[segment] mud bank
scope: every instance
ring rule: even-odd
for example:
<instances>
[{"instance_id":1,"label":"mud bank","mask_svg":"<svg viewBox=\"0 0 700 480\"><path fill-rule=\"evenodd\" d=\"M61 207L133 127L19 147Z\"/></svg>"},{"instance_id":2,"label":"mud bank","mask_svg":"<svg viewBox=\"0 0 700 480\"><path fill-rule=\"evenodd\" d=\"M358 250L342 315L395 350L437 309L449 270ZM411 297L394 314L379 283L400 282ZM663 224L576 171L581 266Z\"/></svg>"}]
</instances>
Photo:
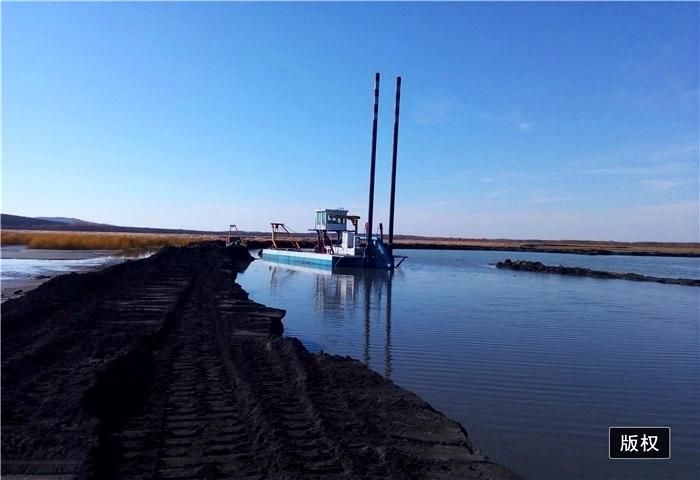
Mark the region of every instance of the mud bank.
<instances>
[{"instance_id":1,"label":"mud bank","mask_svg":"<svg viewBox=\"0 0 700 480\"><path fill-rule=\"evenodd\" d=\"M593 270L585 268L576 267L554 266L545 265L539 262L506 259L505 261L496 263L496 268L522 271L544 273L604 279L614 279L649 282L690 286L700 286L700 280L695 279L657 277L631 273L623 273Z\"/></svg>"},{"instance_id":2,"label":"mud bank","mask_svg":"<svg viewBox=\"0 0 700 480\"><path fill-rule=\"evenodd\" d=\"M471 444L465 430L413 394L394 385L356 360L323 354L310 354L297 339L281 337L284 311L255 303L235 281L236 272L250 260L246 250L228 249L215 242L179 248L167 248L152 257L116 265L97 272L63 275L2 306L2 478L160 478L257 478L262 479L335 478L520 478L493 462Z\"/></svg>"},{"instance_id":3,"label":"mud bank","mask_svg":"<svg viewBox=\"0 0 700 480\"><path fill-rule=\"evenodd\" d=\"M613 242L579 241L553 241L535 240L531 241L511 240L486 240L453 239L407 238L400 236L395 239L395 248L409 250L454 250L477 251L504 251L588 255L596 256L607 255L640 256L691 257L700 257L700 244L694 243L635 243ZM267 248L272 246L272 241L261 237L247 238L248 247L252 249ZM302 248L312 248L316 243L307 237L301 237L298 242ZM294 247L290 242L280 241L278 245L288 248Z\"/></svg>"},{"instance_id":4,"label":"mud bank","mask_svg":"<svg viewBox=\"0 0 700 480\"><path fill-rule=\"evenodd\" d=\"M700 257L699 249L690 252L682 251L673 251L672 247L666 250L660 249L637 247L637 250L629 250L618 248L601 248L587 245L575 246L544 246L537 244L520 244L514 241L505 246L484 245L464 243L451 244L447 243L415 243L396 241L395 248L409 250L413 249L420 250L456 250L479 251L506 251L565 254L600 256L620 255L625 256L652 256L675 257Z\"/></svg>"}]
</instances>

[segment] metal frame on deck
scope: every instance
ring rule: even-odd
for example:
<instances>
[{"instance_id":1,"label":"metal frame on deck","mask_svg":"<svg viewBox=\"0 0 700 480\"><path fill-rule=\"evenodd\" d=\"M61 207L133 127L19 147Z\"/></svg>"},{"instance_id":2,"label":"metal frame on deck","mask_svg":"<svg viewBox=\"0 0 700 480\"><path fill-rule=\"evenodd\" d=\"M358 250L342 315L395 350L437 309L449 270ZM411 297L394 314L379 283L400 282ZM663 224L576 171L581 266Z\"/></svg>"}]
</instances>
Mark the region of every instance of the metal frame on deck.
<instances>
[{"instance_id":1,"label":"metal frame on deck","mask_svg":"<svg viewBox=\"0 0 700 480\"><path fill-rule=\"evenodd\" d=\"M279 248L276 243L276 235L282 234L286 233L289 237L289 242L290 240L297 250L301 250L300 244L298 242L291 232L284 223L276 223L271 223L272 231L272 243L274 248Z\"/></svg>"},{"instance_id":2,"label":"metal frame on deck","mask_svg":"<svg viewBox=\"0 0 700 480\"><path fill-rule=\"evenodd\" d=\"M245 247L247 245L246 241L242 237L241 233L235 224L229 225L229 230L228 235L226 239L226 246L230 246L234 244L240 245ZM235 230L235 235L234 233Z\"/></svg>"}]
</instances>

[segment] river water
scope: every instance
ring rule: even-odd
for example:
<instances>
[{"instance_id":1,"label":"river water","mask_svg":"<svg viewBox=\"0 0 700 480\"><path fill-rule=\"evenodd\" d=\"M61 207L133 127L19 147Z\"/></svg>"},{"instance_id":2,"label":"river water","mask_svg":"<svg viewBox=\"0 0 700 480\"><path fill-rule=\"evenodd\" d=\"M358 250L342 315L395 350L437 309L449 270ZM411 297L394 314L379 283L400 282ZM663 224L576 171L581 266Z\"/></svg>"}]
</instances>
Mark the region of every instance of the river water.
<instances>
[{"instance_id":1,"label":"river water","mask_svg":"<svg viewBox=\"0 0 700 480\"><path fill-rule=\"evenodd\" d=\"M128 260L143 258L152 255L155 251L138 251L127 254L118 251L102 250L71 250L29 249L22 245L9 245L0 247L0 282L2 289L2 301L16 296L11 292L30 290L50 278L67 273L73 272L80 273L98 269Z\"/></svg>"},{"instance_id":2,"label":"river water","mask_svg":"<svg viewBox=\"0 0 700 480\"><path fill-rule=\"evenodd\" d=\"M463 424L473 442L495 460L532 479L700 479L700 288L693 287L496 270L492 263L508 258L660 276L700 278L700 259L657 257L595 256L509 252L453 251L402 251L410 257L396 273L376 272L354 275L331 275L321 270L284 266L257 260L237 279L256 301L286 310L285 334L298 337L312 350L356 357L401 386L415 392L440 411ZM671 426L671 460L608 460L608 428L612 426Z\"/></svg>"}]
</instances>

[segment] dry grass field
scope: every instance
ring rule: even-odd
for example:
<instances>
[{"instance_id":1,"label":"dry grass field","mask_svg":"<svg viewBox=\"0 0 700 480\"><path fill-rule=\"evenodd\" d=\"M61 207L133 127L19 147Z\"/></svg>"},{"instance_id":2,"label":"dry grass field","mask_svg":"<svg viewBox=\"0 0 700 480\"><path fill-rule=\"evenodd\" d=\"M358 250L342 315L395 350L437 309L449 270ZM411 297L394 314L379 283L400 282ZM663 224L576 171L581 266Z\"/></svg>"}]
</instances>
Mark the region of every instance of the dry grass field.
<instances>
[{"instance_id":1,"label":"dry grass field","mask_svg":"<svg viewBox=\"0 0 700 480\"><path fill-rule=\"evenodd\" d=\"M496 250L588 254L654 255L685 256L700 256L700 243L626 242L602 241L478 239L407 236L400 235L395 238L395 248L416 249ZM194 235L190 234L167 234L96 232L78 232L19 230L3 230L0 239L1 245L25 245L29 248L73 250L85 249L102 250L124 250L185 245L192 242L226 238L213 234ZM243 231L242 236L247 241L250 248L263 248L271 245L270 235L253 234L247 235ZM296 235L304 247L311 247L315 239L309 235Z\"/></svg>"},{"instance_id":2,"label":"dry grass field","mask_svg":"<svg viewBox=\"0 0 700 480\"><path fill-rule=\"evenodd\" d=\"M700 243L640 242L591 241L581 240L529 240L507 239L483 239L428 237L399 235L394 238L395 247L401 249L471 250L528 251L533 252L554 253L636 255L700 256ZM270 236L250 235L244 236L251 247L260 247L269 245ZM309 235L296 235L297 239L311 242L315 239Z\"/></svg>"},{"instance_id":3,"label":"dry grass field","mask_svg":"<svg viewBox=\"0 0 700 480\"><path fill-rule=\"evenodd\" d=\"M0 237L0 244L5 245L24 245L32 249L88 250L125 250L164 247L165 246L179 246L198 241L216 239L216 236L198 235L154 234L122 233L65 232L39 231L3 231Z\"/></svg>"},{"instance_id":4,"label":"dry grass field","mask_svg":"<svg viewBox=\"0 0 700 480\"><path fill-rule=\"evenodd\" d=\"M462 249L485 250L514 250L557 253L599 254L646 255L700 256L700 243L638 242L593 241L561 240L534 240L478 239L411 237L405 238L400 237L394 240L397 248L418 249Z\"/></svg>"}]
</instances>

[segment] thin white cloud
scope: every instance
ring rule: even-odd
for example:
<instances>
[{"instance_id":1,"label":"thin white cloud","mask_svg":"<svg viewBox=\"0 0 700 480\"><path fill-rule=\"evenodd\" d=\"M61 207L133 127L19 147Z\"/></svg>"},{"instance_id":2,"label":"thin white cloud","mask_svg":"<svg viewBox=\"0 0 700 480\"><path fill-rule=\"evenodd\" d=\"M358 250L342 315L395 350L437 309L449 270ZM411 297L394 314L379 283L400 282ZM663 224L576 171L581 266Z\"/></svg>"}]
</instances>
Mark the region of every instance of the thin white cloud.
<instances>
[{"instance_id":1,"label":"thin white cloud","mask_svg":"<svg viewBox=\"0 0 700 480\"><path fill-rule=\"evenodd\" d=\"M690 163L674 162L654 165L620 166L590 169L581 172L589 175L614 175L627 176L650 175L658 174L679 173L689 170L693 165Z\"/></svg>"},{"instance_id":2,"label":"thin white cloud","mask_svg":"<svg viewBox=\"0 0 700 480\"><path fill-rule=\"evenodd\" d=\"M477 118L488 120L505 125L509 126L522 133L526 133L530 131L534 128L534 123L524 118L523 114L518 110L513 110L513 111L506 113L480 112L475 114Z\"/></svg>"},{"instance_id":3,"label":"thin white cloud","mask_svg":"<svg viewBox=\"0 0 700 480\"><path fill-rule=\"evenodd\" d=\"M699 146L697 139L690 142L680 142L652 145L629 145L616 149L592 155L587 158L574 159L566 162L570 167L589 168L581 173L598 172L605 173L604 169L622 167L649 167L654 166L676 168L680 166L697 166ZM697 132L687 132L688 137L697 137Z\"/></svg>"},{"instance_id":4,"label":"thin white cloud","mask_svg":"<svg viewBox=\"0 0 700 480\"><path fill-rule=\"evenodd\" d=\"M505 172L486 177L483 177L478 180L481 183L488 183L503 182L516 181L545 182L555 180L560 177L560 174L556 172Z\"/></svg>"},{"instance_id":5,"label":"thin white cloud","mask_svg":"<svg viewBox=\"0 0 700 480\"><path fill-rule=\"evenodd\" d=\"M679 52L667 45L655 45L643 57L643 61L636 60L623 63L614 74L613 83L615 89L610 96L611 101L626 107L645 109L665 108L670 105L694 109L697 107L700 90L684 75L685 71L679 60Z\"/></svg>"},{"instance_id":6,"label":"thin white cloud","mask_svg":"<svg viewBox=\"0 0 700 480\"><path fill-rule=\"evenodd\" d=\"M506 189L497 190L485 193L485 197L491 199L500 197L515 190L512 188L504 188Z\"/></svg>"},{"instance_id":7,"label":"thin white cloud","mask_svg":"<svg viewBox=\"0 0 700 480\"><path fill-rule=\"evenodd\" d=\"M430 125L446 123L460 110L460 102L455 98L438 95L434 95L426 98L418 103L410 114L410 117L417 123Z\"/></svg>"},{"instance_id":8,"label":"thin white cloud","mask_svg":"<svg viewBox=\"0 0 700 480\"><path fill-rule=\"evenodd\" d=\"M427 179L419 179L415 181L415 185L437 185L451 183L451 184L458 183L462 183L466 181L466 177L460 176L444 176L446 177Z\"/></svg>"},{"instance_id":9,"label":"thin white cloud","mask_svg":"<svg viewBox=\"0 0 700 480\"><path fill-rule=\"evenodd\" d=\"M455 200L438 200L430 202L429 205L430 205L436 208L441 208L445 207L465 205L468 202L465 200L453 199Z\"/></svg>"},{"instance_id":10,"label":"thin white cloud","mask_svg":"<svg viewBox=\"0 0 700 480\"><path fill-rule=\"evenodd\" d=\"M446 175L436 178L421 178L416 180L414 183L419 185L424 184L435 184L456 183L460 183L464 182L472 176L473 172L470 170L458 170Z\"/></svg>"},{"instance_id":11,"label":"thin white cloud","mask_svg":"<svg viewBox=\"0 0 700 480\"><path fill-rule=\"evenodd\" d=\"M592 167L581 171L581 173L591 175L651 176L669 174L690 174L693 170L697 171L699 144L695 142L672 143L650 147L646 146L632 146L626 149L613 152L583 163L587 163ZM594 167L597 163L598 167Z\"/></svg>"},{"instance_id":12,"label":"thin white cloud","mask_svg":"<svg viewBox=\"0 0 700 480\"><path fill-rule=\"evenodd\" d=\"M649 156L650 159L655 161L660 160L671 160L687 158L697 158L699 150L699 146L698 143L684 143L682 144L672 144L656 149Z\"/></svg>"},{"instance_id":13,"label":"thin white cloud","mask_svg":"<svg viewBox=\"0 0 700 480\"><path fill-rule=\"evenodd\" d=\"M612 208L568 210L564 212L543 210L531 211L504 212L463 210L447 217L435 216L433 208L417 208L405 213L398 232L442 236L458 236L468 238L557 239L639 241L655 241L698 242L698 202L686 202L682 203Z\"/></svg>"},{"instance_id":14,"label":"thin white cloud","mask_svg":"<svg viewBox=\"0 0 700 480\"><path fill-rule=\"evenodd\" d=\"M579 197L571 196L565 196L553 194L547 192L533 193L528 199L528 203L534 205L543 204L562 203L571 201L579 199Z\"/></svg>"},{"instance_id":15,"label":"thin white cloud","mask_svg":"<svg viewBox=\"0 0 700 480\"><path fill-rule=\"evenodd\" d=\"M649 87L632 86L624 88L620 88L613 92L610 98L612 102L625 106L638 109L651 109L666 106L670 104L694 108L697 106L698 98L698 89L681 85L674 82L660 83L652 89Z\"/></svg>"},{"instance_id":16,"label":"thin white cloud","mask_svg":"<svg viewBox=\"0 0 700 480\"><path fill-rule=\"evenodd\" d=\"M528 122L519 122L517 126L518 130L521 132L527 132L531 130L532 128L532 123Z\"/></svg>"},{"instance_id":17,"label":"thin white cloud","mask_svg":"<svg viewBox=\"0 0 700 480\"><path fill-rule=\"evenodd\" d=\"M668 180L642 179L639 183L644 186L657 191L663 191L671 189L688 183L690 182L685 182Z\"/></svg>"}]
</instances>

